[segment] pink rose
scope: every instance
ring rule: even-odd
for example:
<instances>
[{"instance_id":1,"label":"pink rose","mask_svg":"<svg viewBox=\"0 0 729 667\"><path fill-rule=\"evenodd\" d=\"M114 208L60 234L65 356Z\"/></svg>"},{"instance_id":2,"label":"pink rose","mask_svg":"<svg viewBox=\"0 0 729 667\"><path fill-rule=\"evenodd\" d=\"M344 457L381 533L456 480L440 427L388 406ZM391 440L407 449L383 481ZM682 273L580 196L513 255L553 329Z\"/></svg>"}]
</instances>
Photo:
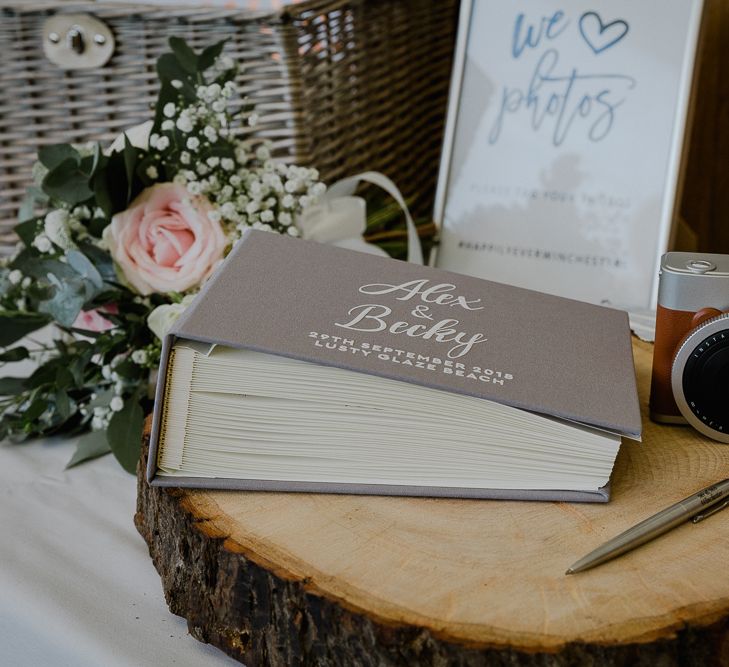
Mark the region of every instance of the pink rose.
<instances>
[{"instance_id":1,"label":"pink rose","mask_svg":"<svg viewBox=\"0 0 729 667\"><path fill-rule=\"evenodd\" d=\"M207 214L215 210L205 196L191 196L184 186L172 183L159 183L144 190L130 205L126 211L116 214L104 232L112 256L122 271L129 284L141 294L181 292L198 285L208 277L222 258L227 242L220 223L212 221Z\"/></svg>"},{"instance_id":2,"label":"pink rose","mask_svg":"<svg viewBox=\"0 0 729 667\"><path fill-rule=\"evenodd\" d=\"M118 314L118 309L117 305L112 303L99 308L86 311L81 310L72 325L73 328L100 333L106 331L115 327L116 325L101 314L105 313L114 315Z\"/></svg>"}]
</instances>

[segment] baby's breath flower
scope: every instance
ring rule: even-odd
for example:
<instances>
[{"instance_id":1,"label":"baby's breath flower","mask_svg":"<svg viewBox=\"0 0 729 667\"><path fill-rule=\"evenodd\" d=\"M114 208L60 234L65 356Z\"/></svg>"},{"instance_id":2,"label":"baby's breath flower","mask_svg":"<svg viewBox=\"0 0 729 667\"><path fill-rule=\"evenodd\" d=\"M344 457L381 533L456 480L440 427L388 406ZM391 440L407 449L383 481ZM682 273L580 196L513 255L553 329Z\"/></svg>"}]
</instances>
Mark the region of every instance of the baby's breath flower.
<instances>
[{"instance_id":1,"label":"baby's breath flower","mask_svg":"<svg viewBox=\"0 0 729 667\"><path fill-rule=\"evenodd\" d=\"M193 129L193 123L189 115L183 112L178 118L176 122L176 126L181 132L186 133L190 133Z\"/></svg>"},{"instance_id":2,"label":"baby's breath flower","mask_svg":"<svg viewBox=\"0 0 729 667\"><path fill-rule=\"evenodd\" d=\"M171 119L167 119L162 122L161 127L162 131L170 131L174 129L175 125L175 121Z\"/></svg>"},{"instance_id":3,"label":"baby's breath flower","mask_svg":"<svg viewBox=\"0 0 729 667\"><path fill-rule=\"evenodd\" d=\"M133 362L139 365L142 365L146 363L148 359L148 354L146 350L139 349L132 351L131 358Z\"/></svg>"},{"instance_id":4,"label":"baby's breath flower","mask_svg":"<svg viewBox=\"0 0 729 667\"><path fill-rule=\"evenodd\" d=\"M198 138L196 137L190 137L187 139L186 146L187 148L192 151L196 151L199 147L200 146L200 142Z\"/></svg>"},{"instance_id":5,"label":"baby's breath flower","mask_svg":"<svg viewBox=\"0 0 729 667\"><path fill-rule=\"evenodd\" d=\"M203 133L208 140L208 141L213 142L217 141L218 136L216 131L213 127L208 125L204 128Z\"/></svg>"},{"instance_id":6,"label":"baby's breath flower","mask_svg":"<svg viewBox=\"0 0 729 667\"><path fill-rule=\"evenodd\" d=\"M31 285L32 281L31 277L29 276L25 276L27 277L24 277L21 283L21 288L26 289Z\"/></svg>"},{"instance_id":7,"label":"baby's breath flower","mask_svg":"<svg viewBox=\"0 0 729 667\"><path fill-rule=\"evenodd\" d=\"M23 279L23 275L21 271L17 269L15 269L8 274L8 278L9 282L13 285L17 285L21 283Z\"/></svg>"},{"instance_id":8,"label":"baby's breath flower","mask_svg":"<svg viewBox=\"0 0 729 667\"><path fill-rule=\"evenodd\" d=\"M238 144L235 149L235 158L238 163L242 165L246 164L248 160L248 154L245 147L241 144Z\"/></svg>"},{"instance_id":9,"label":"baby's breath flower","mask_svg":"<svg viewBox=\"0 0 729 667\"><path fill-rule=\"evenodd\" d=\"M163 114L168 118L173 118L176 113L176 108L173 102L168 102L163 108Z\"/></svg>"},{"instance_id":10,"label":"baby's breath flower","mask_svg":"<svg viewBox=\"0 0 729 667\"><path fill-rule=\"evenodd\" d=\"M122 410L124 406L124 401L121 396L114 396L111 400L109 404L110 409L114 412L118 412Z\"/></svg>"},{"instance_id":11,"label":"baby's breath flower","mask_svg":"<svg viewBox=\"0 0 729 667\"><path fill-rule=\"evenodd\" d=\"M311 196L315 197L319 197L323 195L326 191L326 185L321 182L317 182L310 186L308 192Z\"/></svg>"},{"instance_id":12,"label":"baby's breath flower","mask_svg":"<svg viewBox=\"0 0 729 667\"><path fill-rule=\"evenodd\" d=\"M229 219L236 215L236 210L235 205L231 202L227 202L222 205L220 209L221 213L224 217Z\"/></svg>"},{"instance_id":13,"label":"baby's breath flower","mask_svg":"<svg viewBox=\"0 0 729 667\"><path fill-rule=\"evenodd\" d=\"M182 151L180 154L180 162L185 165L189 164L190 162L190 154L186 151Z\"/></svg>"},{"instance_id":14,"label":"baby's breath flower","mask_svg":"<svg viewBox=\"0 0 729 667\"><path fill-rule=\"evenodd\" d=\"M299 229L292 225L287 228L287 233L292 236L295 237L301 236L300 235Z\"/></svg>"},{"instance_id":15,"label":"baby's breath flower","mask_svg":"<svg viewBox=\"0 0 729 667\"><path fill-rule=\"evenodd\" d=\"M87 205L75 207L73 211L73 215L80 220L87 220L91 218L91 212Z\"/></svg>"},{"instance_id":16,"label":"baby's breath flower","mask_svg":"<svg viewBox=\"0 0 729 667\"><path fill-rule=\"evenodd\" d=\"M264 144L259 146L256 150L256 156L259 160L264 161L270 159L270 151L268 147Z\"/></svg>"},{"instance_id":17,"label":"baby's breath flower","mask_svg":"<svg viewBox=\"0 0 729 667\"><path fill-rule=\"evenodd\" d=\"M182 81L176 79L171 81L171 85L175 88L177 89L181 89L183 85Z\"/></svg>"},{"instance_id":18,"label":"baby's breath flower","mask_svg":"<svg viewBox=\"0 0 729 667\"><path fill-rule=\"evenodd\" d=\"M154 180L158 178L159 174L157 169L155 165L150 165L146 170L145 172L148 178Z\"/></svg>"},{"instance_id":19,"label":"baby's breath flower","mask_svg":"<svg viewBox=\"0 0 729 667\"><path fill-rule=\"evenodd\" d=\"M220 158L216 156L212 156L212 157L207 158L206 163L209 167L214 168L218 166L220 162Z\"/></svg>"},{"instance_id":20,"label":"baby's breath flower","mask_svg":"<svg viewBox=\"0 0 729 667\"><path fill-rule=\"evenodd\" d=\"M223 158L220 162L222 168L226 171L231 171L235 168L235 164L233 160L230 158Z\"/></svg>"},{"instance_id":21,"label":"baby's breath flower","mask_svg":"<svg viewBox=\"0 0 729 667\"><path fill-rule=\"evenodd\" d=\"M39 252L44 253L49 253L52 249L52 244L49 238L45 234L41 234L36 236L32 243L32 244Z\"/></svg>"},{"instance_id":22,"label":"baby's breath flower","mask_svg":"<svg viewBox=\"0 0 729 667\"><path fill-rule=\"evenodd\" d=\"M160 151L164 151L169 147L170 143L168 136L160 136L157 140L155 148Z\"/></svg>"},{"instance_id":23,"label":"baby's breath flower","mask_svg":"<svg viewBox=\"0 0 729 667\"><path fill-rule=\"evenodd\" d=\"M202 187L200 183L194 181L187 183L187 189L190 194L195 195L199 195L202 191Z\"/></svg>"},{"instance_id":24,"label":"baby's breath flower","mask_svg":"<svg viewBox=\"0 0 729 667\"><path fill-rule=\"evenodd\" d=\"M220 210L212 210L207 213L207 215L208 219L212 222L220 222L222 216Z\"/></svg>"},{"instance_id":25,"label":"baby's breath flower","mask_svg":"<svg viewBox=\"0 0 729 667\"><path fill-rule=\"evenodd\" d=\"M294 208L295 204L295 200L293 196L291 194L287 194L281 199L281 203L283 207L291 209Z\"/></svg>"},{"instance_id":26,"label":"baby's breath flower","mask_svg":"<svg viewBox=\"0 0 729 667\"><path fill-rule=\"evenodd\" d=\"M248 122L249 126L253 127L257 125L259 119L258 114L254 113L251 113L248 118Z\"/></svg>"},{"instance_id":27,"label":"baby's breath flower","mask_svg":"<svg viewBox=\"0 0 729 667\"><path fill-rule=\"evenodd\" d=\"M292 222L292 217L290 213L286 212L281 212L278 217L278 221L281 225L285 226L289 226Z\"/></svg>"}]
</instances>

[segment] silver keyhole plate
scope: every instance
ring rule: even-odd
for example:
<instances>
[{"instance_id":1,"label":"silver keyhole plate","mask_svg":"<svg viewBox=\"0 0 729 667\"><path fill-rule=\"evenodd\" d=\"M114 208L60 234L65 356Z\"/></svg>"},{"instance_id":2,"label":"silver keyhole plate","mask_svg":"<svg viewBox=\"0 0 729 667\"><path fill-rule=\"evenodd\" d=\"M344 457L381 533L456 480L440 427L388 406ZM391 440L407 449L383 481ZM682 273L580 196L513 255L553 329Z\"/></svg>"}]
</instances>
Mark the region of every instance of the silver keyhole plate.
<instances>
[{"instance_id":1,"label":"silver keyhole plate","mask_svg":"<svg viewBox=\"0 0 729 667\"><path fill-rule=\"evenodd\" d=\"M43 26L43 46L46 57L58 67L69 70L99 68L106 64L114 52L114 37L110 30L103 22L88 14L56 14L46 20Z\"/></svg>"}]
</instances>

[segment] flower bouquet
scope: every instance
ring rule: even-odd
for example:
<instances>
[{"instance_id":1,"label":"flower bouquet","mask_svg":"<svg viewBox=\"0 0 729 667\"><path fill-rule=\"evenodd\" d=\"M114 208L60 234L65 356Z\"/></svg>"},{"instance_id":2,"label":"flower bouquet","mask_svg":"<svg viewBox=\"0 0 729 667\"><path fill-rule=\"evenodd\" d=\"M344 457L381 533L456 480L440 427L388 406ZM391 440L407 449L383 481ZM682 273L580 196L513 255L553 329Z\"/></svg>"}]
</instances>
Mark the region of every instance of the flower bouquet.
<instances>
[{"instance_id":1,"label":"flower bouquet","mask_svg":"<svg viewBox=\"0 0 729 667\"><path fill-rule=\"evenodd\" d=\"M160 56L157 66L161 86L153 120L120 137L107 151L99 144L80 146L61 144L40 149L28 200L21 210L17 253L0 264L0 364L30 360L36 368L29 376L0 378L0 437L16 441L59 433L81 435L70 466L111 451L126 470L133 471L138 459L144 414L151 408L149 388L159 361L161 338L248 227L295 236L301 234L296 218L327 191L316 170L273 160L265 143L241 139L239 129L255 122L255 113L237 98L234 63L223 55L224 42L195 53L182 39L170 39L171 52ZM33 334L53 324L55 336Z\"/></svg>"}]
</instances>

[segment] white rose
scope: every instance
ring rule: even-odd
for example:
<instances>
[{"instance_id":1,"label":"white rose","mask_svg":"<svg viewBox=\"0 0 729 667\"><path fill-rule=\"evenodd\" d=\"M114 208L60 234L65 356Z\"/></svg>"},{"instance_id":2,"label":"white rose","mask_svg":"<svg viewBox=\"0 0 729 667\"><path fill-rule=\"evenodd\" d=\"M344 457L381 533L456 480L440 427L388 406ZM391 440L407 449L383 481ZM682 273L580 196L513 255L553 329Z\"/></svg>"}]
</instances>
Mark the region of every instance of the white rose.
<instances>
[{"instance_id":1,"label":"white rose","mask_svg":"<svg viewBox=\"0 0 729 667\"><path fill-rule=\"evenodd\" d=\"M194 298L194 295L187 295L178 303L161 305L155 308L149 315L147 319L147 324L150 330L162 341L164 337Z\"/></svg>"}]
</instances>

